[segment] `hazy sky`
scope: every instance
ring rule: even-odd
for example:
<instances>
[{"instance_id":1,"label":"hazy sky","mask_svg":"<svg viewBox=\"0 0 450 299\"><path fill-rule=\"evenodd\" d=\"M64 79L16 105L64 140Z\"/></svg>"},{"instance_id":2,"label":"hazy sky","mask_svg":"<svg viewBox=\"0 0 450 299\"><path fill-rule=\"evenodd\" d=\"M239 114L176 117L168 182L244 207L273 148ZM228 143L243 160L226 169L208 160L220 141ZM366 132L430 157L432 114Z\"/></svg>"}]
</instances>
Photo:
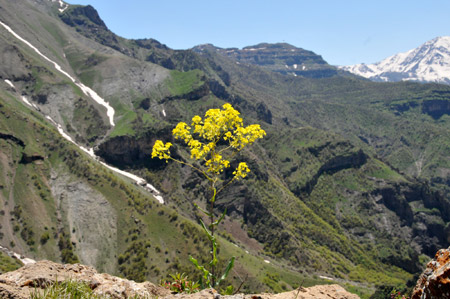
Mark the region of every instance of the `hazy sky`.
<instances>
[{"instance_id":1,"label":"hazy sky","mask_svg":"<svg viewBox=\"0 0 450 299\"><path fill-rule=\"evenodd\" d=\"M321 56L329 63L335 65L346 65L358 63L373 63L397 53L412 49L435 37L450 35L450 0L444 0L269 0L143 0L68 0L72 4L90 4L95 7L110 30L125 38L153 38L175 49L187 49L199 44L210 43L222 48L233 47L240 48L264 42L286 42L298 47L313 51Z\"/></svg>"}]
</instances>

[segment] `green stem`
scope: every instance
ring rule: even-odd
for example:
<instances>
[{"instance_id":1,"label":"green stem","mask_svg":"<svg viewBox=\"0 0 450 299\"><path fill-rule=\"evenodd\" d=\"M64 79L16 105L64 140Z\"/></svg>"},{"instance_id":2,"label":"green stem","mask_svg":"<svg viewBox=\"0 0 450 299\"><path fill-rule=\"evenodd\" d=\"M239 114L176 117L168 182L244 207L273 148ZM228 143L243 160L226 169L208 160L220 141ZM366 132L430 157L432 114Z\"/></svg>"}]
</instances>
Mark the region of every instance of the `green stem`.
<instances>
[{"instance_id":1,"label":"green stem","mask_svg":"<svg viewBox=\"0 0 450 299\"><path fill-rule=\"evenodd\" d=\"M214 204L217 192L216 188L213 183L212 187L213 193L212 197L210 201L210 228L212 237L211 244L211 250L212 260L214 261L216 257L215 258L214 245L213 246L214 238L214 231L215 233L214 224ZM211 268L212 280L212 286L215 286L215 267L214 262Z\"/></svg>"},{"instance_id":2,"label":"green stem","mask_svg":"<svg viewBox=\"0 0 450 299\"><path fill-rule=\"evenodd\" d=\"M204 175L206 179L207 179L212 182L213 182L213 179L206 174L205 172L189 163L184 162L173 158L172 157L168 157L172 160L178 163L191 167L192 169L196 170Z\"/></svg>"}]
</instances>

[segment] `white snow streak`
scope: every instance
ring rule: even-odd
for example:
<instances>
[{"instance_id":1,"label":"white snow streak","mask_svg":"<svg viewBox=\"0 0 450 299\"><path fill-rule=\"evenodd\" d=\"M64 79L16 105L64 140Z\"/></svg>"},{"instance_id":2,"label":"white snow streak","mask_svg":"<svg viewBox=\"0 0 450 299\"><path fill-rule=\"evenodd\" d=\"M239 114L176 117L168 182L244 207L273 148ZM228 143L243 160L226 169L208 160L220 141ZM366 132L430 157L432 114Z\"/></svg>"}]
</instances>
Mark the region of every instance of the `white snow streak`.
<instances>
[{"instance_id":1,"label":"white snow streak","mask_svg":"<svg viewBox=\"0 0 450 299\"><path fill-rule=\"evenodd\" d=\"M60 13L62 13L70 6L66 4L62 1L60 0L59 0L59 3L61 8L59 8Z\"/></svg>"},{"instance_id":2,"label":"white snow streak","mask_svg":"<svg viewBox=\"0 0 450 299\"><path fill-rule=\"evenodd\" d=\"M115 167L109 165L99 160L98 156L95 155L93 148L87 149L82 146L78 145L69 135L65 133L61 125L56 123L55 121L48 116L45 117L51 121L51 122L57 126L58 131L64 138L80 148L82 150L101 164L111 170L133 180L139 185L143 187L147 190L162 204L164 204L164 200L159 191L150 184L147 183L146 180L133 174L119 169Z\"/></svg>"},{"instance_id":3,"label":"white snow streak","mask_svg":"<svg viewBox=\"0 0 450 299\"><path fill-rule=\"evenodd\" d=\"M323 279L324 279L328 280L333 281L333 278L332 278L325 276L320 275L319 277Z\"/></svg>"},{"instance_id":4,"label":"white snow streak","mask_svg":"<svg viewBox=\"0 0 450 299\"><path fill-rule=\"evenodd\" d=\"M31 107L33 107L31 103L29 102L25 96L20 97L22 98L23 102L24 102Z\"/></svg>"},{"instance_id":5,"label":"white snow streak","mask_svg":"<svg viewBox=\"0 0 450 299\"><path fill-rule=\"evenodd\" d=\"M166 113L164 109L162 111L163 116L166 117Z\"/></svg>"},{"instance_id":6,"label":"white snow streak","mask_svg":"<svg viewBox=\"0 0 450 299\"><path fill-rule=\"evenodd\" d=\"M264 260L265 263L269 264L271 262L268 260Z\"/></svg>"},{"instance_id":7,"label":"white snow streak","mask_svg":"<svg viewBox=\"0 0 450 299\"><path fill-rule=\"evenodd\" d=\"M5 79L4 82L8 84L8 85L14 89L15 89L15 87L11 81L7 79Z\"/></svg>"},{"instance_id":8,"label":"white snow streak","mask_svg":"<svg viewBox=\"0 0 450 299\"><path fill-rule=\"evenodd\" d=\"M9 26L0 21L0 25L1 25L15 37L24 43L31 48L44 59L53 64L56 69L61 73L67 77L83 91L86 95L90 97L99 104L103 106L107 109L107 115L109 118L111 126L114 126L114 116L115 112L113 108L102 98L94 91L80 82L76 82L76 80L61 68L57 63L50 59L40 52L37 48L14 32Z\"/></svg>"}]
</instances>

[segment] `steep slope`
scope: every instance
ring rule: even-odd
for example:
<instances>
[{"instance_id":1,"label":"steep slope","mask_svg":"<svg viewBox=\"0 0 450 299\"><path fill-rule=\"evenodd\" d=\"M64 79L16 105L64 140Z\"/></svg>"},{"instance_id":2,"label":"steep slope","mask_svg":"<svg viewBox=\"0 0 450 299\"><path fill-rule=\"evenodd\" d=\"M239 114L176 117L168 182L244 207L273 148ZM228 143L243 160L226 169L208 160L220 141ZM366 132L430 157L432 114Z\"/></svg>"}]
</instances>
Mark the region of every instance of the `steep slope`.
<instances>
[{"instance_id":1,"label":"steep slope","mask_svg":"<svg viewBox=\"0 0 450 299\"><path fill-rule=\"evenodd\" d=\"M444 36L435 38L412 50L394 55L374 64L360 64L349 66L343 66L339 68L348 71L357 75L365 77L374 81L387 81L392 82L409 80L407 81L432 82L450 84L450 36Z\"/></svg>"}]
</instances>

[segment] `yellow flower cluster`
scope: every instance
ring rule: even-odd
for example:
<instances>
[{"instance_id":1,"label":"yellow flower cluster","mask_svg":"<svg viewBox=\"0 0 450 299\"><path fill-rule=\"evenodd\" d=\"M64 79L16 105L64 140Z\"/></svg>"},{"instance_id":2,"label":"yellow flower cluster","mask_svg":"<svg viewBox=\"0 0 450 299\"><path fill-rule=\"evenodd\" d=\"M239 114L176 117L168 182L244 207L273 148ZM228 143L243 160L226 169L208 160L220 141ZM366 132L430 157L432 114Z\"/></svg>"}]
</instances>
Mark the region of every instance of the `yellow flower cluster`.
<instances>
[{"instance_id":1,"label":"yellow flower cluster","mask_svg":"<svg viewBox=\"0 0 450 299\"><path fill-rule=\"evenodd\" d=\"M233 173L234 177L237 179L241 178L245 178L250 171L250 170L245 162L240 162L238 166L234 172Z\"/></svg>"},{"instance_id":2,"label":"yellow flower cluster","mask_svg":"<svg viewBox=\"0 0 450 299\"><path fill-rule=\"evenodd\" d=\"M153 158L157 157L160 159L166 159L166 160L170 158L170 153L169 148L171 147L172 143L168 142L165 145L161 140L157 140L154 145L152 150L152 154L151 157Z\"/></svg>"},{"instance_id":3,"label":"yellow flower cluster","mask_svg":"<svg viewBox=\"0 0 450 299\"><path fill-rule=\"evenodd\" d=\"M230 166L230 162L222 156L222 152L228 149L232 149L236 152L241 150L246 146L265 136L266 132L257 124L250 125L246 127L243 126L243 121L239 112L232 107L229 103L223 105L223 109L211 109L206 112L204 119L197 115L192 118L191 126L181 121L173 130L172 133L175 139L181 139L189 146L192 159L205 161L207 172L217 175ZM163 142L158 140L153 148L152 157L157 157L161 159L169 159L170 155L169 148L171 144L169 143L164 144ZM236 178L245 177L250 170L245 163L240 163L234 174ZM222 139L229 146L222 146L219 150L217 146ZM198 136L196 140L192 135Z\"/></svg>"}]
</instances>

